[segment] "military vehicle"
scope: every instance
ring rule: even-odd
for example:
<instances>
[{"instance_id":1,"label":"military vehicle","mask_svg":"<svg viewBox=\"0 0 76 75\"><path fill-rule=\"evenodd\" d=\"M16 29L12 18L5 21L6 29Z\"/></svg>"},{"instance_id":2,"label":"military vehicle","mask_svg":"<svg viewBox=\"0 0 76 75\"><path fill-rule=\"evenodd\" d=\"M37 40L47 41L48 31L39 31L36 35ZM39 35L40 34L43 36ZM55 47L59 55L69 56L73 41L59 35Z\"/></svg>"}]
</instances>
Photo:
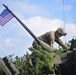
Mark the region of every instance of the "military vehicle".
<instances>
[{"instance_id":1,"label":"military vehicle","mask_svg":"<svg viewBox=\"0 0 76 75\"><path fill-rule=\"evenodd\" d=\"M76 39L72 39L71 41L71 45L69 50L68 51L61 54L60 57L61 61L62 61L59 65L59 67L61 71L61 75L68 75L66 74L71 75L76 75Z\"/></svg>"}]
</instances>

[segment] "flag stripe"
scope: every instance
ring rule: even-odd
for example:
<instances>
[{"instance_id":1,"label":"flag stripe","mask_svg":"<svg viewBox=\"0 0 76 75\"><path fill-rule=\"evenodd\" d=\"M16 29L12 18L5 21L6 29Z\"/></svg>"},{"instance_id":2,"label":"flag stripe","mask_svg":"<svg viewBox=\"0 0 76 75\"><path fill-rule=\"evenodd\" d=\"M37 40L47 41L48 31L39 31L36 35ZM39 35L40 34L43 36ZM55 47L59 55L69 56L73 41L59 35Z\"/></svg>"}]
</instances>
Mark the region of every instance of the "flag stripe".
<instances>
[{"instance_id":1,"label":"flag stripe","mask_svg":"<svg viewBox=\"0 0 76 75\"><path fill-rule=\"evenodd\" d=\"M1 22L9 18L9 16L5 16L7 17L1 19Z\"/></svg>"},{"instance_id":2,"label":"flag stripe","mask_svg":"<svg viewBox=\"0 0 76 75\"><path fill-rule=\"evenodd\" d=\"M2 26L7 23L7 22L13 18L13 15L12 17L11 12L9 15L4 18L1 19L1 23L0 23Z\"/></svg>"}]
</instances>

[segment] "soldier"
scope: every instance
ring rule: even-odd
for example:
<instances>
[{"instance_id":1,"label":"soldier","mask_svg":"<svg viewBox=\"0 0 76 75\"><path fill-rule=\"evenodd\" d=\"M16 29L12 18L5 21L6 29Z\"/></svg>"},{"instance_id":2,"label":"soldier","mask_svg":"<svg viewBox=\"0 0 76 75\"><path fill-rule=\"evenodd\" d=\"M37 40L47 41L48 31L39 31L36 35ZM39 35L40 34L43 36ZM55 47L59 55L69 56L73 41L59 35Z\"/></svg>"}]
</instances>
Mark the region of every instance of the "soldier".
<instances>
[{"instance_id":1,"label":"soldier","mask_svg":"<svg viewBox=\"0 0 76 75\"><path fill-rule=\"evenodd\" d=\"M35 49L37 49L37 45L40 45L42 46L42 48L50 52L54 51L54 46L53 48L54 42L56 42L65 49L66 49L66 50L70 48L64 44L60 38L61 37L66 35L67 33L66 34L63 28L59 28L55 31L51 31L47 32L44 34L38 37L40 41L40 44L39 44L35 41L32 43L34 44L32 44ZM29 59L29 62L32 67L33 65L33 64L32 61L33 63L32 59ZM59 61L54 61L54 65L55 64L61 63L61 61L57 62ZM55 59L57 59L56 57ZM60 59L60 58L59 57L59 59Z\"/></svg>"},{"instance_id":2,"label":"soldier","mask_svg":"<svg viewBox=\"0 0 76 75\"><path fill-rule=\"evenodd\" d=\"M51 31L47 32L44 34L38 37L43 43L44 45L44 43L47 44L44 46L48 47L46 46L47 45L49 45L51 49L52 48L54 51L54 46L53 48L54 42L56 42L65 49L69 49L69 47L64 44L60 38L61 37L66 35L67 33L66 34L63 28L59 28L55 31ZM32 45L33 45L34 48L36 48L38 44L35 40Z\"/></svg>"}]
</instances>

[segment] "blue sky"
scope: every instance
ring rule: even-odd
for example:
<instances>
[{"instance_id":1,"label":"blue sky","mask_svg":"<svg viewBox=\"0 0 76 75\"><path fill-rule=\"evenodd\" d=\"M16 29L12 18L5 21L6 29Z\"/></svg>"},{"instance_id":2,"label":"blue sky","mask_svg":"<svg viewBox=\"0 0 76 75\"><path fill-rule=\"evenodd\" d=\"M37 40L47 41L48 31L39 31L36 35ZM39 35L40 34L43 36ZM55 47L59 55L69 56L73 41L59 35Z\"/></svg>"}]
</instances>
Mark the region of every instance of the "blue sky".
<instances>
[{"instance_id":1,"label":"blue sky","mask_svg":"<svg viewBox=\"0 0 76 75\"><path fill-rule=\"evenodd\" d=\"M66 43L69 39L70 40L75 36L76 36L76 7L76 0L63 0L65 1L61 0L0 0L0 13L5 9L3 5L1 4L6 4L9 8L11 10L15 13L15 15L19 17L20 18L22 22L24 22L27 27L37 36L38 36L46 32L51 30L55 30L60 27L65 28L65 31L68 33L66 37ZM34 39L30 36L30 35L19 23L14 17L12 20L7 23L7 24L2 27L0 25L0 54L1 52L0 57L2 57L7 56L13 54L16 56L19 55L17 56L22 56L28 52L30 53L28 49L28 48L32 46L32 43ZM62 38L63 42L65 38L63 36Z\"/></svg>"}]
</instances>

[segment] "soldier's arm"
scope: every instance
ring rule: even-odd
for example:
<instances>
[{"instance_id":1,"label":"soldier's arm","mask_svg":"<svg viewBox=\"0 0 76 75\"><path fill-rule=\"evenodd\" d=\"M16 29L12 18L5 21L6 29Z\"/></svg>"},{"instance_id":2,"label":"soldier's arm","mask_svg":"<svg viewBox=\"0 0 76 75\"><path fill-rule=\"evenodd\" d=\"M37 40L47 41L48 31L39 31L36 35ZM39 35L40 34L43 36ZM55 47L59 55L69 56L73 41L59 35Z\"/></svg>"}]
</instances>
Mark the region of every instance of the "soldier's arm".
<instances>
[{"instance_id":1,"label":"soldier's arm","mask_svg":"<svg viewBox=\"0 0 76 75\"><path fill-rule=\"evenodd\" d=\"M65 45L61 39L55 40L57 43L65 49L69 49L69 46Z\"/></svg>"}]
</instances>

